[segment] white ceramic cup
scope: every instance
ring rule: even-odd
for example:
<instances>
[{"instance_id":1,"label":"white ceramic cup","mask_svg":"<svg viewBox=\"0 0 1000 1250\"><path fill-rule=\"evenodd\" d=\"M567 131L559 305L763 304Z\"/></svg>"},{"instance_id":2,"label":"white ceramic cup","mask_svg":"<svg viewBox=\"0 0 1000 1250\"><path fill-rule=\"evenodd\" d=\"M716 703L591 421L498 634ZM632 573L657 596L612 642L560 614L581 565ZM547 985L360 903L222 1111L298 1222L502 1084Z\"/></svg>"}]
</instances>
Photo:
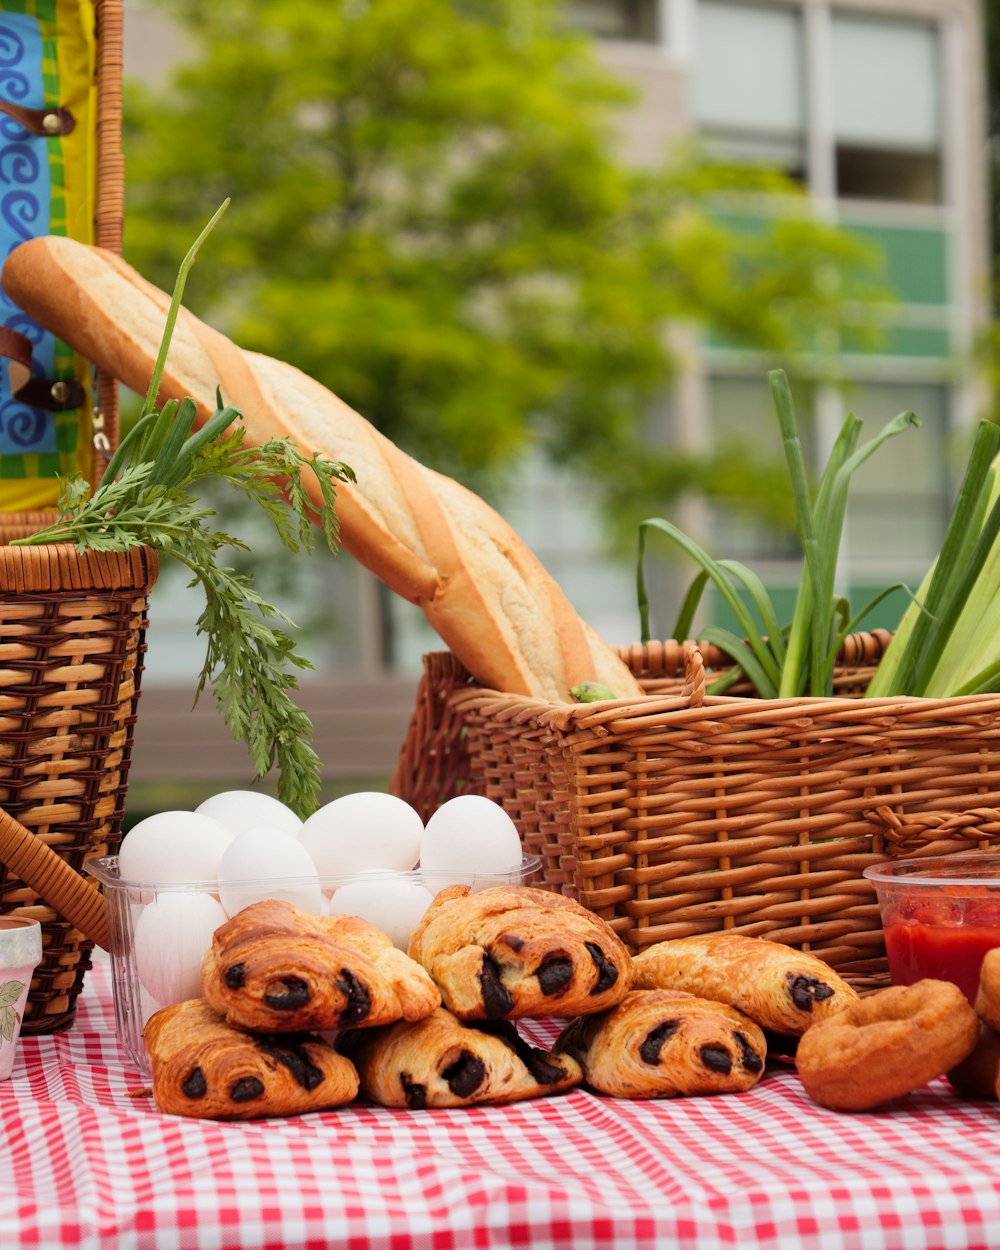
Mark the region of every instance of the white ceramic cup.
<instances>
[{"instance_id":1,"label":"white ceramic cup","mask_svg":"<svg viewBox=\"0 0 1000 1250\"><path fill-rule=\"evenodd\" d=\"M5 916L0 918L0 1080L8 1080L12 1071L32 974L42 959L42 944L41 925L37 919Z\"/></svg>"}]
</instances>

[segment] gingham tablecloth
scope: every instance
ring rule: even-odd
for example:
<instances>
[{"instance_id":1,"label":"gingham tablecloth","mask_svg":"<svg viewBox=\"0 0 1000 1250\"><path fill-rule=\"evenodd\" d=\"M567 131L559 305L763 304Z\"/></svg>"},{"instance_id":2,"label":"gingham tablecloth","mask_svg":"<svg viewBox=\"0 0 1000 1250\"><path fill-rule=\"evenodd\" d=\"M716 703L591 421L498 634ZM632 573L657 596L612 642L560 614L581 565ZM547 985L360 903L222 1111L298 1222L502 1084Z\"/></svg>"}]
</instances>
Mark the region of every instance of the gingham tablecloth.
<instances>
[{"instance_id":1,"label":"gingham tablecloth","mask_svg":"<svg viewBox=\"0 0 1000 1250\"><path fill-rule=\"evenodd\" d=\"M579 1092L502 1108L404 1112L357 1106L290 1119L228 1124L162 1116L148 1098L129 1095L144 1083L116 1046L108 966L98 963L88 975L74 1028L63 1035L23 1039L12 1078L0 1086L0 1249L81 1247L87 1250L462 1250L466 1247L530 1247L575 1250L604 1247L840 1250L853 1247L923 1250L1000 1246L1000 1106L961 1101L942 1080L877 1114L853 1116L825 1112L806 1099L792 1071L769 1072L754 1091L742 1095L645 1103L613 1100ZM552 1036L548 1022L533 1026L536 1042Z\"/></svg>"}]
</instances>

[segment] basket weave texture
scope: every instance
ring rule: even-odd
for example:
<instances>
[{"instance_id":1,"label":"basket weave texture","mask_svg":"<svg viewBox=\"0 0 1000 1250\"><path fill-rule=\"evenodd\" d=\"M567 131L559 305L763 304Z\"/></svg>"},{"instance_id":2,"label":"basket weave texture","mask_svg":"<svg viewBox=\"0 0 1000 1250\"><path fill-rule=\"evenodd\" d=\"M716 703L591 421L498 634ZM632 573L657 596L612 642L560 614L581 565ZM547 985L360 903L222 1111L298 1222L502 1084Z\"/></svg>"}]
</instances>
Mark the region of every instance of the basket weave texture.
<instances>
[{"instance_id":1,"label":"basket weave texture","mask_svg":"<svg viewBox=\"0 0 1000 1250\"><path fill-rule=\"evenodd\" d=\"M0 547L0 809L46 844L78 874L87 856L114 853L119 842L146 624L148 595L157 575L156 552L141 547L124 554L78 553L70 546ZM23 1033L52 1032L70 1025L94 944L10 870L0 868L0 914L35 917L42 922L43 959L33 978L22 1025Z\"/></svg>"},{"instance_id":2,"label":"basket weave texture","mask_svg":"<svg viewBox=\"0 0 1000 1250\"><path fill-rule=\"evenodd\" d=\"M621 649L647 694L643 698L587 704L557 703L481 689L449 653L429 654L391 788L428 818L440 803L460 792L480 793L502 803L518 825L526 852L542 857L543 886L577 899L610 923L635 953L656 941L727 929L767 937L818 954L860 988L888 983L885 949L874 890L861 875L864 867L900 855L932 855L986 848L1000 840L1000 694L937 700L918 698L860 699L890 637L883 631L849 637L838 660L832 697L765 700L736 685L724 696L707 696L706 685L732 662L711 646L667 642Z\"/></svg>"}]
</instances>

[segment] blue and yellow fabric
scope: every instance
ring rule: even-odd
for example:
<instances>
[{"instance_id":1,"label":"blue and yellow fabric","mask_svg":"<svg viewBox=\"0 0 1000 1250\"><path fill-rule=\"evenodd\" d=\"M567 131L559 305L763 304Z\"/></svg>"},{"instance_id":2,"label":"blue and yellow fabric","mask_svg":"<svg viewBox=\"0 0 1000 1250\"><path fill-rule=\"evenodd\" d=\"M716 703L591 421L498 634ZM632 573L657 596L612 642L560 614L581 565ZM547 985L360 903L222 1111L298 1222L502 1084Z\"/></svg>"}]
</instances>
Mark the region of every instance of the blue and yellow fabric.
<instances>
[{"instance_id":1,"label":"blue and yellow fabric","mask_svg":"<svg viewBox=\"0 0 1000 1250\"><path fill-rule=\"evenodd\" d=\"M96 57L94 4L89 0L0 0L0 262L26 238L57 233L93 243L96 184ZM0 367L0 512L42 510L56 505L60 476L92 473L91 366L31 320L0 292L0 331L12 331L30 342L31 384L21 389L27 374L26 366Z\"/></svg>"}]
</instances>

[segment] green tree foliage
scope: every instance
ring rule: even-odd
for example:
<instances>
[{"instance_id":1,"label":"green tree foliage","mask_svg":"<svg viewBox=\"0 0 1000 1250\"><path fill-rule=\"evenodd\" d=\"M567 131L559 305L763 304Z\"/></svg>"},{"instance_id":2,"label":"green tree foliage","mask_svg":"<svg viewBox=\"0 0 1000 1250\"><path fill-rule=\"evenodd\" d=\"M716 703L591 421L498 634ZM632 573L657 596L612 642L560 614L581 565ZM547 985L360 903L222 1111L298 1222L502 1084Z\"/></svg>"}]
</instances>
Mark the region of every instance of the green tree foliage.
<instances>
[{"instance_id":1,"label":"green tree foliage","mask_svg":"<svg viewBox=\"0 0 1000 1250\"><path fill-rule=\"evenodd\" d=\"M163 0L161 8L187 28L194 51L163 92L132 86L126 111L129 191L126 256L152 279L165 282L193 228L227 195L233 206L188 298L193 308L250 348L288 360L324 383L420 460L485 491L532 446L596 480L609 500L647 512L694 484L711 493L745 495L752 480L784 497L781 473L728 454L699 461L648 445L648 413L672 374L666 323L694 323L782 359L830 340L871 278L871 255L846 235L810 217L798 189L775 175L721 168L688 151L654 155L639 169L623 164L616 128L633 97L603 66L591 40L569 29L556 0L292 0ZM720 198L755 196L781 192L789 205L763 230L733 230L712 213Z\"/></svg>"}]
</instances>

